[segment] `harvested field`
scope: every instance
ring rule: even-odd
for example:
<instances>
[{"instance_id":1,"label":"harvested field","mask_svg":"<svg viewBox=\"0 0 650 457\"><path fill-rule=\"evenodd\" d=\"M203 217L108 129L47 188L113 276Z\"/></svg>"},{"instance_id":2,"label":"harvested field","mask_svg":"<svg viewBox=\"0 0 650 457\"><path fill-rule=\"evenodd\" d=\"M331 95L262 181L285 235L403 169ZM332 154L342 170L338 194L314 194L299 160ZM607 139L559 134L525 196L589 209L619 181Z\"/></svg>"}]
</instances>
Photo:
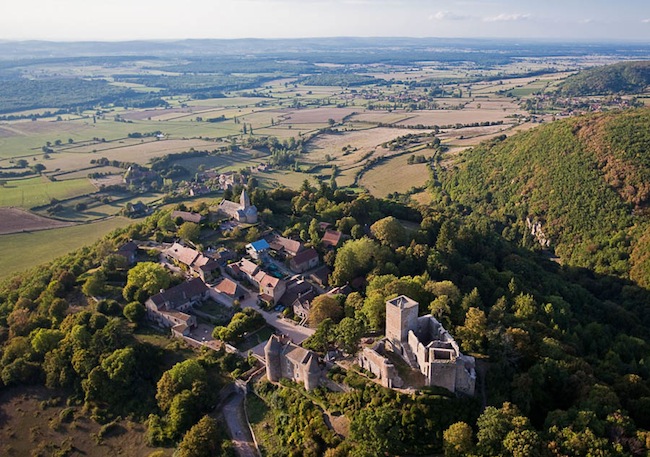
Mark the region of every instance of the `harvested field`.
<instances>
[{"instance_id":1,"label":"harvested field","mask_svg":"<svg viewBox=\"0 0 650 457\"><path fill-rule=\"evenodd\" d=\"M81 160L95 158L104 157L110 160L117 160L127 162L134 162L143 165L147 163L153 158L162 156L173 153L186 152L193 148L196 150L214 150L220 146L213 141L209 141L198 139L167 139L169 140L149 141L138 144L126 145L121 145L114 142L115 147L98 152L92 155L79 157ZM65 169L65 165L61 164L60 168Z\"/></svg>"},{"instance_id":2,"label":"harvested field","mask_svg":"<svg viewBox=\"0 0 650 457\"><path fill-rule=\"evenodd\" d=\"M102 426L88 417L80 407L66 407L64 392L53 392L42 387L18 387L4 390L0 396L0 415L2 422L0 429L0 454L4 456L48 455L91 455L96 457L123 455L138 457L145 457L157 450L163 451L163 456L170 456L174 450L148 447L146 443L146 426L127 420L118 420L109 432L100 433ZM70 420L61 420L66 414L70 414ZM60 401L53 400L58 394Z\"/></svg>"},{"instance_id":3,"label":"harvested field","mask_svg":"<svg viewBox=\"0 0 650 457\"><path fill-rule=\"evenodd\" d=\"M407 165L408 154L404 155L387 160L365 172L360 181L360 185L366 188L370 193L376 197L384 198L389 194L395 192L403 193L414 187L424 186L429 178L429 168L426 163Z\"/></svg>"},{"instance_id":4,"label":"harvested field","mask_svg":"<svg viewBox=\"0 0 650 457\"><path fill-rule=\"evenodd\" d=\"M0 235L14 233L41 230L67 226L71 224L43 217L21 209L15 208L0 208Z\"/></svg>"},{"instance_id":5,"label":"harvested field","mask_svg":"<svg viewBox=\"0 0 650 457\"><path fill-rule=\"evenodd\" d=\"M325 159L325 154L329 154L333 162L340 167L350 166L360 161L364 155L374 151L381 144L401 136L411 133L423 133L427 130L418 130L387 128L375 128L366 130L345 132L336 134L321 134L308 143L307 154L301 155L301 161L312 163L324 163ZM358 150L345 155L341 148L349 146Z\"/></svg>"},{"instance_id":6,"label":"harvested field","mask_svg":"<svg viewBox=\"0 0 650 457\"><path fill-rule=\"evenodd\" d=\"M341 122L343 118L360 110L356 108L351 108L319 107L319 108L296 110L277 110L278 115L282 116L286 121L292 124L327 124L329 119L332 119L337 122Z\"/></svg>"}]
</instances>

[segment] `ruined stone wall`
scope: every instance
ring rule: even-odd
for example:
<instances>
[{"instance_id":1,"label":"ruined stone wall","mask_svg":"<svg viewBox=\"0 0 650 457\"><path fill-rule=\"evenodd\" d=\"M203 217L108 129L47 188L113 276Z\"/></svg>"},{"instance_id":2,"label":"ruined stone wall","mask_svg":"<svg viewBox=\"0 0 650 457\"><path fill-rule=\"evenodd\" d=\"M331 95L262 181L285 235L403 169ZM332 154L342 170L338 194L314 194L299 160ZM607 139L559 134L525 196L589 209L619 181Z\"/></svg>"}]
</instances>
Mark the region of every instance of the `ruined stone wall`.
<instances>
[{"instance_id":1,"label":"ruined stone wall","mask_svg":"<svg viewBox=\"0 0 650 457\"><path fill-rule=\"evenodd\" d=\"M456 385L457 365L453 362L442 362L438 363L430 363L430 374L428 378L429 385L442 387L454 392L456 391Z\"/></svg>"},{"instance_id":2,"label":"ruined stone wall","mask_svg":"<svg viewBox=\"0 0 650 457\"><path fill-rule=\"evenodd\" d=\"M475 392L476 375L475 368L475 361L474 357L462 355L458 360L456 374L456 390L465 394L473 396Z\"/></svg>"}]
</instances>

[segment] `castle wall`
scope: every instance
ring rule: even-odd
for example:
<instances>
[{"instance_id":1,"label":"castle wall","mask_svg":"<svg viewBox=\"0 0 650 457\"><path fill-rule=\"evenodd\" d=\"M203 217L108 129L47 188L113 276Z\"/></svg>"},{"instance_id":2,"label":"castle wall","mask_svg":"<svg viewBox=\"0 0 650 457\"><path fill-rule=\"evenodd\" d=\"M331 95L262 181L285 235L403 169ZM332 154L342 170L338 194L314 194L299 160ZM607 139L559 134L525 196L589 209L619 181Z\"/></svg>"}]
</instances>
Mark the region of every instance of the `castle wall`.
<instances>
[{"instance_id":1,"label":"castle wall","mask_svg":"<svg viewBox=\"0 0 650 457\"><path fill-rule=\"evenodd\" d=\"M429 385L443 387L453 392L456 391L456 384L457 368L457 364L453 362L438 362L429 364L429 371L427 378Z\"/></svg>"},{"instance_id":2,"label":"castle wall","mask_svg":"<svg viewBox=\"0 0 650 457\"><path fill-rule=\"evenodd\" d=\"M475 366L475 361L474 357L462 355L458 360L456 375L456 390L469 395L473 396L475 392L476 374L474 366Z\"/></svg>"},{"instance_id":3,"label":"castle wall","mask_svg":"<svg viewBox=\"0 0 650 457\"><path fill-rule=\"evenodd\" d=\"M365 347L359 355L359 365L373 374L380 380L381 385L388 388L396 387L400 387L404 384L399 377L395 368L386 358L373 349Z\"/></svg>"}]
</instances>

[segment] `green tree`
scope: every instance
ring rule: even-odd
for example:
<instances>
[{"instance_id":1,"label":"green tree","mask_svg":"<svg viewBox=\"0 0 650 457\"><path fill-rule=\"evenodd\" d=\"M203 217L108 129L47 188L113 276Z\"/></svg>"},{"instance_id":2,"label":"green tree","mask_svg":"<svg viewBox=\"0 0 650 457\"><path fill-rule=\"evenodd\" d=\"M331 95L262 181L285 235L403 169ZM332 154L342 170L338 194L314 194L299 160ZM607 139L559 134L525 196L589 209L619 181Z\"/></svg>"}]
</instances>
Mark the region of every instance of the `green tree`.
<instances>
[{"instance_id":1,"label":"green tree","mask_svg":"<svg viewBox=\"0 0 650 457\"><path fill-rule=\"evenodd\" d=\"M123 310L123 316L131 322L136 323L140 322L143 317L144 317L146 313L146 309L142 303L135 301L137 302L131 302L126 305Z\"/></svg>"},{"instance_id":2,"label":"green tree","mask_svg":"<svg viewBox=\"0 0 650 457\"><path fill-rule=\"evenodd\" d=\"M473 435L472 428L464 422L458 422L453 424L443 432L443 439L444 453L446 457L461 457L470 454L474 447L473 440Z\"/></svg>"},{"instance_id":3,"label":"green tree","mask_svg":"<svg viewBox=\"0 0 650 457\"><path fill-rule=\"evenodd\" d=\"M457 328L457 333L461 340L461 346L464 351L475 352L475 351L479 352L483 350L487 336L487 318L484 312L480 309L471 307L466 313L464 325Z\"/></svg>"},{"instance_id":4,"label":"green tree","mask_svg":"<svg viewBox=\"0 0 650 457\"><path fill-rule=\"evenodd\" d=\"M127 277L127 282L123 292L124 298L129 301L132 301L138 291L141 291L148 296L154 295L162 289L168 288L171 281L170 273L161 265L153 262L141 262L129 270Z\"/></svg>"},{"instance_id":5,"label":"green tree","mask_svg":"<svg viewBox=\"0 0 650 457\"><path fill-rule=\"evenodd\" d=\"M221 433L217 421L208 416L203 416L195 425L191 427L185 435L180 443L176 453L177 457L211 457L220 455L221 443Z\"/></svg>"},{"instance_id":6,"label":"green tree","mask_svg":"<svg viewBox=\"0 0 650 457\"><path fill-rule=\"evenodd\" d=\"M337 325L335 333L337 338L337 342L344 351L349 354L355 354L358 349L359 343L365 331L365 327L362 321L347 317L342 319L340 323Z\"/></svg>"},{"instance_id":7,"label":"green tree","mask_svg":"<svg viewBox=\"0 0 650 457\"><path fill-rule=\"evenodd\" d=\"M370 230L374 237L379 240L383 244L388 245L394 249L404 244L406 241L407 236L406 231L400 222L394 216L389 216L377 221L371 225Z\"/></svg>"},{"instance_id":8,"label":"green tree","mask_svg":"<svg viewBox=\"0 0 650 457\"><path fill-rule=\"evenodd\" d=\"M164 373L157 384L157 390L156 399L160 407L163 411L167 411L169 408L175 395L185 390L190 390L195 383L205 383L207 379L207 375L205 370L197 360L189 359L175 365Z\"/></svg>"},{"instance_id":9,"label":"green tree","mask_svg":"<svg viewBox=\"0 0 650 457\"><path fill-rule=\"evenodd\" d=\"M97 270L87 278L82 288L82 292L89 297L102 296L105 292L106 281L104 273L100 270Z\"/></svg>"},{"instance_id":10,"label":"green tree","mask_svg":"<svg viewBox=\"0 0 650 457\"><path fill-rule=\"evenodd\" d=\"M339 322L343 317L344 311L337 297L332 295L323 294L314 299L311 304L308 318L309 324L312 328L316 328L323 320L330 319L335 323Z\"/></svg>"},{"instance_id":11,"label":"green tree","mask_svg":"<svg viewBox=\"0 0 650 457\"><path fill-rule=\"evenodd\" d=\"M177 232L178 236L183 239L188 240L192 242L197 242L199 238L200 234L200 227L198 224L191 222L184 222L179 228Z\"/></svg>"},{"instance_id":12,"label":"green tree","mask_svg":"<svg viewBox=\"0 0 650 457\"><path fill-rule=\"evenodd\" d=\"M31 345L36 353L43 355L57 347L60 341L63 339L64 335L60 330L40 328L34 331L31 340Z\"/></svg>"}]
</instances>

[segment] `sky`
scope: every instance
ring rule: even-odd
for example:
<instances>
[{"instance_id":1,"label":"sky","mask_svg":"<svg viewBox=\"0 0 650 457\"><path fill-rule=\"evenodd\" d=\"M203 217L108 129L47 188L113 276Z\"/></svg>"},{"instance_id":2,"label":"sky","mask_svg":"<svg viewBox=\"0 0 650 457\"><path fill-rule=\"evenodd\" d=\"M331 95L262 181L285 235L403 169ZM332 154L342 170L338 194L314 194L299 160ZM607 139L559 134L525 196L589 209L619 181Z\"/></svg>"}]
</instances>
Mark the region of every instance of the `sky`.
<instances>
[{"instance_id":1,"label":"sky","mask_svg":"<svg viewBox=\"0 0 650 457\"><path fill-rule=\"evenodd\" d=\"M0 39L19 40L37 39L70 41L89 40L116 41L138 39L334 37L339 36L510 38L574 39L594 41L627 40L650 42L650 0L117 0L2 0L5 4L0 15Z\"/></svg>"}]
</instances>

